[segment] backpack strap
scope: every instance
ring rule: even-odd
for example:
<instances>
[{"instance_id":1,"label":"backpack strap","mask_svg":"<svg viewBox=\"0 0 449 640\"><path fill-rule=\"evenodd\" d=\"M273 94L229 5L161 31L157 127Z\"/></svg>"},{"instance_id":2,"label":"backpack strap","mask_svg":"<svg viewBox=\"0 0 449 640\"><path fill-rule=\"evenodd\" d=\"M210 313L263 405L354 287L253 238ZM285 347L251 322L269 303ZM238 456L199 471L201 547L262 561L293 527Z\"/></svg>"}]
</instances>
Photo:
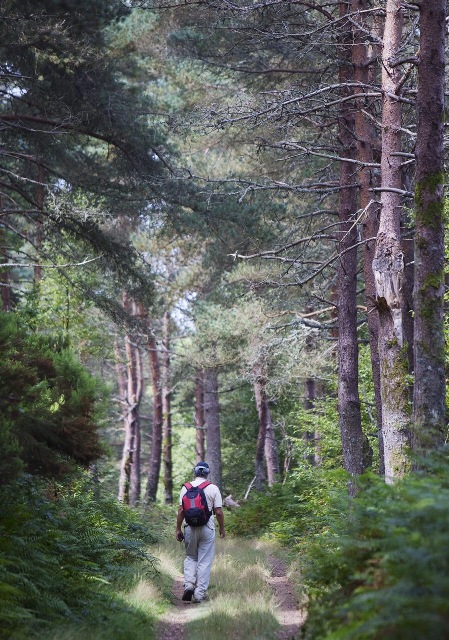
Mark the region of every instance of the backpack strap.
<instances>
[{"instance_id":1,"label":"backpack strap","mask_svg":"<svg viewBox=\"0 0 449 640\"><path fill-rule=\"evenodd\" d=\"M184 483L183 486L184 487L188 490L191 488L192 488L193 485L191 483L187 482L188 483Z\"/></svg>"},{"instance_id":2,"label":"backpack strap","mask_svg":"<svg viewBox=\"0 0 449 640\"><path fill-rule=\"evenodd\" d=\"M202 491L204 489L208 486L212 484L210 481L204 481L204 482L197 486L196 488ZM207 509L207 510L210 515L209 517L210 517L215 513L215 509L213 507L211 511L207 503ZM205 494L204 493L204 498L206 498ZM206 501L207 502L207 498Z\"/></svg>"}]
</instances>

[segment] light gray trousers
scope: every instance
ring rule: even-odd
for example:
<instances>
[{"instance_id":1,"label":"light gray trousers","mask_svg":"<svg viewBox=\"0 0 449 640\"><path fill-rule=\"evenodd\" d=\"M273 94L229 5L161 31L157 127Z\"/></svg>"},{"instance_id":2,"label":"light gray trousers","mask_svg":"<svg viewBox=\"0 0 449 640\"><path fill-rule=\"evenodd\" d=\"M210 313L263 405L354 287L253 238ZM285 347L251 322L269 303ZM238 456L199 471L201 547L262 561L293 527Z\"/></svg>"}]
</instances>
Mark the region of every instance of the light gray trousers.
<instances>
[{"instance_id":1,"label":"light gray trousers","mask_svg":"<svg viewBox=\"0 0 449 640\"><path fill-rule=\"evenodd\" d=\"M186 557L184 563L184 588L194 590L194 594L195 600L202 600L209 585L211 569L215 553L215 530L206 525L201 527L194 527L186 526L184 532L185 537Z\"/></svg>"}]
</instances>

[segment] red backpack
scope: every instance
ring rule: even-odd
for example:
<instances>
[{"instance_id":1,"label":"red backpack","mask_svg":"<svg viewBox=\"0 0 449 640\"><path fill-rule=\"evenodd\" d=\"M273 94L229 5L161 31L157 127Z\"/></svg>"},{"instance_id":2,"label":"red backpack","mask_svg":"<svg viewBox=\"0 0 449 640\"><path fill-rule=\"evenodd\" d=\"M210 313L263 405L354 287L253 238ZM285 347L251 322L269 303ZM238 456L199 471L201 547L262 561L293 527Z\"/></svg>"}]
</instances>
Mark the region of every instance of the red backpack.
<instances>
[{"instance_id":1,"label":"red backpack","mask_svg":"<svg viewBox=\"0 0 449 640\"><path fill-rule=\"evenodd\" d=\"M183 485L187 490L182 499L182 504L185 520L188 525L193 527L204 526L209 520L212 514L209 510L206 497L203 489L212 483L206 481L197 486L193 486L190 482Z\"/></svg>"}]
</instances>

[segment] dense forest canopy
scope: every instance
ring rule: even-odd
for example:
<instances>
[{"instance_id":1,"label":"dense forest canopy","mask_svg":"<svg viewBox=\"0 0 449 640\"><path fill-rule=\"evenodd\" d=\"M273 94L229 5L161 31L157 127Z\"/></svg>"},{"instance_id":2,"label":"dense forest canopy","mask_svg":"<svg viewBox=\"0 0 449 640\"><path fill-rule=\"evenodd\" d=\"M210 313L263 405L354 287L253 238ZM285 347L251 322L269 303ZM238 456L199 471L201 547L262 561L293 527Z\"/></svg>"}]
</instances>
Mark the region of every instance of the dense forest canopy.
<instances>
[{"instance_id":1,"label":"dense forest canopy","mask_svg":"<svg viewBox=\"0 0 449 640\"><path fill-rule=\"evenodd\" d=\"M179 489L198 460L208 460L212 479L241 514L231 527L236 535L273 536L300 558L310 606L308 638L446 638L448 584L444 572L449 560L444 539L449 512L441 497L448 492L446 371L447 363L445 196L446 128L446 0L215 1L5 0L0 7L0 287L1 291L0 498L2 502L0 588L6 607L0 619L10 638L24 638L83 616L90 596L97 602L96 621L108 616L110 594L96 592L91 580L113 584L130 564L149 561L144 549L155 537L139 520L142 513L151 525L177 502ZM45 610L36 596L47 575L52 584ZM19 551L38 535L42 541L27 561ZM397 603L390 618L378 612L388 597ZM21 532L24 521L34 522L30 540ZM358 536L365 541L351 554ZM415 590L425 595L418 605Z\"/></svg>"}]
</instances>

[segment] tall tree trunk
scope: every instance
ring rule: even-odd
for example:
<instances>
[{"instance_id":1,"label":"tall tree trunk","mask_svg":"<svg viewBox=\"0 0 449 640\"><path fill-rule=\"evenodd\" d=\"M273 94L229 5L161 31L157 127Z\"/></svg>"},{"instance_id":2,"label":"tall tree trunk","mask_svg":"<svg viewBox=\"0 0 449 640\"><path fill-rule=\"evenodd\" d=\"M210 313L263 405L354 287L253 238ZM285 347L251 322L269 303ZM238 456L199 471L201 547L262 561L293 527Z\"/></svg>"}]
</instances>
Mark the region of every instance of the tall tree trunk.
<instances>
[{"instance_id":1,"label":"tall tree trunk","mask_svg":"<svg viewBox=\"0 0 449 640\"><path fill-rule=\"evenodd\" d=\"M402 294L404 305L402 319L404 342L407 346L407 350L408 370L410 375L413 375L414 363L414 302L413 298L414 282L414 233L410 228L410 217L408 212L404 212L401 223L401 231L402 241L401 245L404 258L404 272L402 284ZM411 191L411 187L406 189Z\"/></svg>"},{"instance_id":2,"label":"tall tree trunk","mask_svg":"<svg viewBox=\"0 0 449 640\"><path fill-rule=\"evenodd\" d=\"M312 466L321 466L322 461L320 447L320 433L316 430L305 432L305 438L308 444L308 460ZM312 414L315 407L315 403L317 390L316 378L308 378L305 382L305 409ZM316 339L310 334L306 339L306 358L313 358L313 351L316 346ZM311 305L306 308L307 313L312 313L314 310ZM335 320L339 316L336 308L333 312ZM338 341L338 322L334 324L337 326L335 337ZM334 295L336 303L338 301L338 296L336 291Z\"/></svg>"},{"instance_id":3,"label":"tall tree trunk","mask_svg":"<svg viewBox=\"0 0 449 640\"><path fill-rule=\"evenodd\" d=\"M309 461L312 466L321 466L322 462L320 447L320 435L318 431L306 431L306 439L309 443L311 450L309 457ZM315 406L316 394L316 380L313 378L307 378L305 385L305 390L306 394L305 399L305 409L312 412Z\"/></svg>"},{"instance_id":4,"label":"tall tree trunk","mask_svg":"<svg viewBox=\"0 0 449 640\"><path fill-rule=\"evenodd\" d=\"M9 269L1 269L1 263L5 263L8 262L7 244L7 238L4 227L0 225L0 281L2 304L2 309L7 312L11 310L10 282L9 273ZM0 215L2 215L3 205L3 198L0 194Z\"/></svg>"},{"instance_id":5,"label":"tall tree trunk","mask_svg":"<svg viewBox=\"0 0 449 640\"><path fill-rule=\"evenodd\" d=\"M210 480L222 490L222 472L221 439L219 412L218 379L217 369L214 367L209 367L204 370L204 410L206 426L206 440L207 460L211 469Z\"/></svg>"},{"instance_id":6,"label":"tall tree trunk","mask_svg":"<svg viewBox=\"0 0 449 640\"><path fill-rule=\"evenodd\" d=\"M195 376L195 414L196 436L196 462L205 461L205 429L204 406L204 390L203 369L197 369Z\"/></svg>"},{"instance_id":7,"label":"tall tree trunk","mask_svg":"<svg viewBox=\"0 0 449 640\"><path fill-rule=\"evenodd\" d=\"M119 393L126 392L126 402L123 406L125 433L125 438L120 469L119 492L118 496L119 500L131 506L136 506L140 499L141 484L140 479L140 457L141 441L139 409L143 390L143 378L140 348L135 344L131 335L127 334L125 338L126 368L126 384L122 371L118 370ZM136 307L126 294L123 294L123 306L131 315L136 315ZM120 362L116 365L120 368Z\"/></svg>"},{"instance_id":8,"label":"tall tree trunk","mask_svg":"<svg viewBox=\"0 0 449 640\"><path fill-rule=\"evenodd\" d=\"M172 396L170 377L170 315L168 311L164 311L162 331L163 333L162 344L162 402L163 424L163 446L164 470L165 504L173 504L173 474L172 451L172 435L171 412L171 394Z\"/></svg>"},{"instance_id":9,"label":"tall tree trunk","mask_svg":"<svg viewBox=\"0 0 449 640\"><path fill-rule=\"evenodd\" d=\"M127 366L123 363L123 359L119 343L117 338L114 342L115 365L115 369L118 392L118 398L120 406L120 410L124 423L127 415L127 382L125 372Z\"/></svg>"},{"instance_id":10,"label":"tall tree trunk","mask_svg":"<svg viewBox=\"0 0 449 640\"><path fill-rule=\"evenodd\" d=\"M338 397L340 426L345 469L353 476L363 473L363 437L358 386L357 308L356 301L357 267L357 226L356 222L357 202L357 189L354 162L340 162L339 243L340 255L338 273L339 284L338 299L338 365L339 369L338 384ZM344 87L344 84L354 82L351 56L352 32L348 21L344 20L351 8L350 1L340 2L341 32L340 38L341 52L339 71L340 82L343 86L342 93L345 97L350 90ZM341 104L338 124L340 149L340 156L354 161L356 154L356 147L354 127L354 108L348 100Z\"/></svg>"},{"instance_id":11,"label":"tall tree trunk","mask_svg":"<svg viewBox=\"0 0 449 640\"><path fill-rule=\"evenodd\" d=\"M313 466L315 466L315 454L314 450L315 444L315 435L314 431L307 429L304 434L304 439L306 443L307 447L307 461ZM315 390L315 380L310 378L307 379L305 384L306 390L305 405L305 410L310 411L314 408Z\"/></svg>"},{"instance_id":12,"label":"tall tree trunk","mask_svg":"<svg viewBox=\"0 0 449 640\"><path fill-rule=\"evenodd\" d=\"M161 465L162 449L163 409L160 360L157 342L150 326L148 326L148 337L147 348L149 356L153 396L153 419L151 443L151 448L147 484L145 496L145 503L156 500Z\"/></svg>"},{"instance_id":13,"label":"tall tree trunk","mask_svg":"<svg viewBox=\"0 0 449 640\"><path fill-rule=\"evenodd\" d=\"M265 397L266 409L266 420L267 424L266 429L265 446L264 451L266 464L268 485L272 486L279 481L280 468L279 461L279 456L276 435L271 415L269 398Z\"/></svg>"},{"instance_id":14,"label":"tall tree trunk","mask_svg":"<svg viewBox=\"0 0 449 640\"><path fill-rule=\"evenodd\" d=\"M143 377L142 356L141 351L139 346L135 344L129 344L130 354L133 359L133 365L134 369L132 373L133 380L132 387L134 394L135 409L131 413L133 423L131 431L132 433L131 447L132 455L132 461L130 479L129 506L133 507L138 505L140 501L141 491L141 436L140 413L140 407L143 391ZM133 313L137 316L137 309L135 303L133 303Z\"/></svg>"},{"instance_id":15,"label":"tall tree trunk","mask_svg":"<svg viewBox=\"0 0 449 640\"><path fill-rule=\"evenodd\" d=\"M377 313L373 313L376 292L374 276L372 267L379 224L379 207L373 197L373 188L379 186L379 172L372 167L376 156L375 151L377 140L375 125L369 115L369 105L366 98L362 97L355 100L355 133L357 141L357 160L363 163L358 170L358 180L360 187L360 195L359 204L361 212L361 226L363 246L363 267L366 305L368 309L367 319L374 390L380 463L379 474L384 475L384 460L382 426L382 406L380 384L380 367L378 347L379 322ZM355 89L355 95L364 93L374 74L370 69L369 53L373 46L366 43L366 33L371 31L373 27L366 17L371 5L370 0L352 0L354 43L352 47L352 59L354 67L354 80L359 85Z\"/></svg>"},{"instance_id":16,"label":"tall tree trunk","mask_svg":"<svg viewBox=\"0 0 449 640\"><path fill-rule=\"evenodd\" d=\"M446 0L422 0L418 3L420 14L420 48L418 68L418 91L417 98L418 118L416 156L416 178L415 201L416 220L415 241L415 284L414 288L415 316L414 369L415 379L413 404L414 444L420 450L428 450L443 443L445 430L445 352L443 318L444 272L444 163L443 130L444 123L445 37Z\"/></svg>"},{"instance_id":17,"label":"tall tree trunk","mask_svg":"<svg viewBox=\"0 0 449 640\"><path fill-rule=\"evenodd\" d=\"M267 380L261 364L257 364L254 368L254 382L253 384L259 423L255 462L256 489L260 490L267 479L269 487L278 482L280 473L278 447L269 404L269 399L266 392L266 386Z\"/></svg>"},{"instance_id":18,"label":"tall tree trunk","mask_svg":"<svg viewBox=\"0 0 449 640\"><path fill-rule=\"evenodd\" d=\"M37 256L37 263L34 267L34 280L37 284L42 278L42 268L39 263L41 258L40 253L43 235L42 232L42 227L43 221L40 215L36 222L36 229L34 242ZM45 176L45 170L42 164L38 164L38 175L36 193L36 206L41 216L43 212L45 193L45 188L44 184Z\"/></svg>"},{"instance_id":19,"label":"tall tree trunk","mask_svg":"<svg viewBox=\"0 0 449 640\"><path fill-rule=\"evenodd\" d=\"M254 486L257 491L262 491L265 485L267 479L265 469L265 459L264 454L267 429L267 406L265 389L266 383L266 378L263 372L261 363L257 363L253 369L253 376L254 378L253 385L258 416L258 432L256 445L255 462L255 481Z\"/></svg>"},{"instance_id":20,"label":"tall tree trunk","mask_svg":"<svg viewBox=\"0 0 449 640\"><path fill-rule=\"evenodd\" d=\"M7 269L1 269L1 262L8 262L6 257L1 260L0 265L0 281L2 304L2 309L7 312L11 310L10 282L9 281L9 273ZM0 244L2 241L3 233L0 236Z\"/></svg>"},{"instance_id":21,"label":"tall tree trunk","mask_svg":"<svg viewBox=\"0 0 449 640\"><path fill-rule=\"evenodd\" d=\"M376 287L376 304L379 315L379 351L381 375L382 421L386 478L388 482L405 474L410 467L408 452L410 444L410 417L409 394L406 379L407 369L407 347L404 343L402 321L403 303L401 287L404 265L400 234L402 177L401 164L401 104L397 97L400 92L401 71L398 66L390 66L400 50L403 20L401 0L387 0L382 56L382 84L383 106L382 121L381 192L381 214L373 268Z\"/></svg>"},{"instance_id":22,"label":"tall tree trunk","mask_svg":"<svg viewBox=\"0 0 449 640\"><path fill-rule=\"evenodd\" d=\"M117 341L115 347L115 352L116 362L115 366L118 389L118 394L123 421L124 429L124 438L120 468L118 496L118 501L129 504L130 468L129 464L130 454L130 449L131 437L128 420L128 394L127 379L125 373L127 365L122 363L122 355Z\"/></svg>"}]
</instances>

